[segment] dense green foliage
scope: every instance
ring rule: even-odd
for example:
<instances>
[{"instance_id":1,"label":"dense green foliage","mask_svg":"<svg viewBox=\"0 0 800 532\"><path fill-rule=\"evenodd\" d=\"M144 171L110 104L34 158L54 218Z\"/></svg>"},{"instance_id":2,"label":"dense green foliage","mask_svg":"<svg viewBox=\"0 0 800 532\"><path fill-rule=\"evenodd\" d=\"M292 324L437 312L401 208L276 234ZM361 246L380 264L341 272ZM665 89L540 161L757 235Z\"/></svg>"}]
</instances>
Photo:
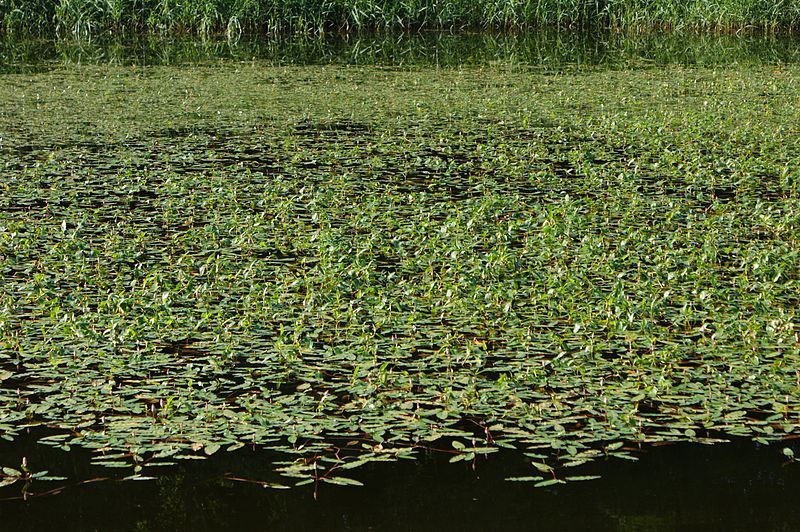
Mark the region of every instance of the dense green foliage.
<instances>
[{"instance_id":1,"label":"dense green foliage","mask_svg":"<svg viewBox=\"0 0 800 532\"><path fill-rule=\"evenodd\" d=\"M661 0L277 0L0 0L0 20L6 31L26 30L84 35L112 31L186 31L226 33L236 35L243 31L289 32L312 33L361 29L412 28L519 28L537 26L607 27L634 30L658 28L705 28L727 30L749 27L794 29L800 22L800 2L793 0L725 0L707 1Z\"/></svg>"},{"instance_id":2,"label":"dense green foliage","mask_svg":"<svg viewBox=\"0 0 800 532\"><path fill-rule=\"evenodd\" d=\"M95 449L98 463L146 473L172 460L255 444L290 455L281 470L288 476L351 483L336 476L367 461L407 456L422 448L445 448L459 461L511 446L537 460L525 477L548 483L572 476L565 469L609 453L627 457L624 442L710 441L736 434L768 442L800 431L800 339L800 220L798 67L764 65L738 69L671 66L659 69L530 68L506 63L433 69L336 66L277 67L257 61L222 61L210 66L77 66L3 75L0 85L0 276L0 430L7 439L30 425L55 430L45 444Z\"/></svg>"}]
</instances>

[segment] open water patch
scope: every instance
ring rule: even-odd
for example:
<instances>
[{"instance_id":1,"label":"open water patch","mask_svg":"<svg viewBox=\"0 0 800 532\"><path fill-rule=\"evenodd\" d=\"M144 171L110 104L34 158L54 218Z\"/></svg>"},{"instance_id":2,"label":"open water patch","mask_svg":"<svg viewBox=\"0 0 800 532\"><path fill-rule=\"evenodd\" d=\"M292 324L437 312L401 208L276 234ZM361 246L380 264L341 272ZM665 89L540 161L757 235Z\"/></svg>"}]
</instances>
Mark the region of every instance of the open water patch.
<instances>
[{"instance_id":1,"label":"open water patch","mask_svg":"<svg viewBox=\"0 0 800 532\"><path fill-rule=\"evenodd\" d=\"M517 453L506 452L461 464L448 464L441 454L422 453L416 461L370 464L354 475L366 488L339 486L319 482L290 491L267 488L275 478L269 453L245 449L167 468L156 479L129 483L106 477L109 471L89 466L87 453L54 451L21 443L0 445L0 455L6 464L27 455L27 465L72 477L70 481L39 486L34 479L23 494L22 483L0 490L0 513L6 526L16 531L41 530L57 525L68 530L208 530L235 529L264 530L438 530L454 528L461 530L554 530L792 530L800 526L800 514L793 500L800 483L798 464L788 462L780 447L738 441L713 447L694 444L669 445L640 454L638 463L613 459L589 465L583 473L602 475L600 480L534 490L529 484L504 480L518 471L523 460Z\"/></svg>"}]
</instances>

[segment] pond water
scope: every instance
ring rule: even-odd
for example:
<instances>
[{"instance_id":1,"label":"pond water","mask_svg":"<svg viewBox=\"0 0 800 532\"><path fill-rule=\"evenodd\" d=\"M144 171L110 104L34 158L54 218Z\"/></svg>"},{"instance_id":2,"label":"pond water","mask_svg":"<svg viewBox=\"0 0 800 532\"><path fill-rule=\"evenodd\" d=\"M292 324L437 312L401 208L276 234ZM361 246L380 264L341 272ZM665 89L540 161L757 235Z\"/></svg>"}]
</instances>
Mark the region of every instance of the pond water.
<instances>
[{"instance_id":1,"label":"pond water","mask_svg":"<svg viewBox=\"0 0 800 532\"><path fill-rule=\"evenodd\" d=\"M277 65L359 64L377 66L429 66L454 67L492 63L521 64L555 69L578 66L600 66L626 68L660 65L743 65L796 63L800 57L800 42L792 35L767 35L743 33L735 36L673 33L620 34L616 33L553 31L542 30L516 33L465 33L431 32L378 35L348 35L328 38L292 37L244 37L240 40L146 37L117 39L107 36L88 40L0 39L0 67L7 71L38 70L59 66L86 64L115 65L187 65L205 62L256 61Z\"/></svg>"},{"instance_id":2,"label":"pond water","mask_svg":"<svg viewBox=\"0 0 800 532\"><path fill-rule=\"evenodd\" d=\"M800 433L800 41L787 37L533 33L522 35L403 35L324 40L164 41L3 41L0 45L0 462L0 517L14 529L42 529L55 519L79 529L366 528L387 529L479 528L640 530L651 528L795 529L798 512L789 502L799 483L792 442ZM34 479L23 501L22 456L28 469L66 480Z\"/></svg>"},{"instance_id":3,"label":"pond water","mask_svg":"<svg viewBox=\"0 0 800 532\"><path fill-rule=\"evenodd\" d=\"M66 530L416 530L598 530L621 531L664 530L796 530L800 523L800 514L795 495L800 487L800 468L787 462L778 448L739 441L722 445L675 444L647 451L635 462L616 460L594 464L592 472L602 475L601 480L543 489L504 480L525 465L516 453L504 453L469 464L450 464L439 455L426 455L415 461L370 465L356 474L366 487L312 486L290 490L273 490L260 487L256 481L272 476L269 454L244 450L198 462L182 463L152 481L124 482L109 480L81 485L70 484L57 494L0 501L0 515L7 530L44 530L57 526ZM48 463L57 472L84 481L103 475L104 470L90 468L85 453L57 454L42 447L18 445L12 452L7 445L0 454L5 461L26 452L31 462ZM253 482L233 481L229 477L242 478Z\"/></svg>"}]
</instances>

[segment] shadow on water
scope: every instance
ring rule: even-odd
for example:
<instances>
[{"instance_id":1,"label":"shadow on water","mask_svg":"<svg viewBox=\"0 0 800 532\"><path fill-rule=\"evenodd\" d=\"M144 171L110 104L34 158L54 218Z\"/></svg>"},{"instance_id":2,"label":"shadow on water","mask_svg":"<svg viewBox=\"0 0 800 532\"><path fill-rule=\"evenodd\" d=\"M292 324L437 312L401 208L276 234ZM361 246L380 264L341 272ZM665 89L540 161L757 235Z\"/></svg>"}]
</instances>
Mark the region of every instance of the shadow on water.
<instances>
[{"instance_id":1,"label":"shadow on water","mask_svg":"<svg viewBox=\"0 0 800 532\"><path fill-rule=\"evenodd\" d=\"M324 484L309 486L287 490L265 489L257 483L227 480L225 476L262 480L269 478L272 457L264 451L221 452L207 460L185 462L152 481L104 481L65 488L58 496L33 496L21 501L19 485L1 490L0 515L5 530L47 530L56 525L62 530L597 530L797 530L800 525L800 507L795 503L800 484L800 463L787 463L779 445L764 446L745 441L712 446L685 443L659 447L640 454L639 462L611 460L589 465L580 474L602 474L601 480L569 483L555 488L534 488L531 484L505 481L506 476L518 474L525 461L517 452L490 456L471 464L449 464L442 454L423 456L418 460L373 464L353 473L367 487L343 487ZM66 453L22 440L0 446L0 455L6 464L26 454L29 466L84 479L93 477L87 454L75 451Z\"/></svg>"},{"instance_id":2,"label":"shadow on water","mask_svg":"<svg viewBox=\"0 0 800 532\"><path fill-rule=\"evenodd\" d=\"M400 66L439 66L478 65L496 62L554 68L570 66L638 66L674 64L695 65L766 64L794 63L800 60L800 39L789 35L714 35L659 33L626 35L610 32L572 32L541 30L521 33L449 33L445 32L370 34L322 37L246 37L238 40L153 37L138 37L123 39L109 37L87 40L0 39L0 72L29 72L46 70L64 65L87 64L132 65L174 65L221 61L259 61L281 65L337 64Z\"/></svg>"}]
</instances>

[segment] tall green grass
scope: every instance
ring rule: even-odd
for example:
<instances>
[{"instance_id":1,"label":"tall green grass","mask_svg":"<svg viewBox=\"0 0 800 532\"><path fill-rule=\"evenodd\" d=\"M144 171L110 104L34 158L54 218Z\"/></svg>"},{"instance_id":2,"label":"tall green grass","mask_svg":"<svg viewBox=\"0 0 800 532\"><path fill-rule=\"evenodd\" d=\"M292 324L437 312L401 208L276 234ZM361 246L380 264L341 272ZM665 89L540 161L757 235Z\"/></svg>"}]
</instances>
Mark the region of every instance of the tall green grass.
<instances>
[{"instance_id":1,"label":"tall green grass","mask_svg":"<svg viewBox=\"0 0 800 532\"><path fill-rule=\"evenodd\" d=\"M319 33L359 30L409 29L522 28L538 26L561 27L600 27L624 30L671 29L707 29L721 31L733 31L750 27L769 30L794 30L800 27L800 0L0 0L0 19L4 32L36 32L66 34L93 34L109 32L185 32L238 34L244 32L295 33Z\"/></svg>"}]
</instances>

